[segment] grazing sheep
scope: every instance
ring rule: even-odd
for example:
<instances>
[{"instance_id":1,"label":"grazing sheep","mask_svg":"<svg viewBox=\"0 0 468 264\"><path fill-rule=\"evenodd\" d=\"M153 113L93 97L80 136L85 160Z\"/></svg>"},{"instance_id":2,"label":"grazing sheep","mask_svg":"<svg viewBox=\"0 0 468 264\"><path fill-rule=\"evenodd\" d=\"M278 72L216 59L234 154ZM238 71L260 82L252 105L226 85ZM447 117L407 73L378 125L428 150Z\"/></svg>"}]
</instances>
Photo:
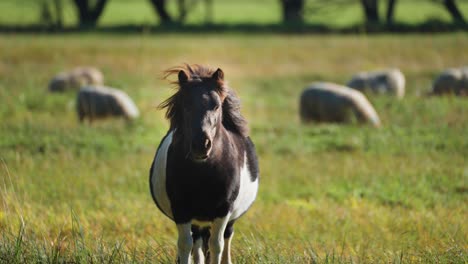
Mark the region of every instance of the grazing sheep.
<instances>
[{"instance_id":1,"label":"grazing sheep","mask_svg":"<svg viewBox=\"0 0 468 264\"><path fill-rule=\"evenodd\" d=\"M370 91L371 92L381 94L392 94L398 98L402 98L405 93L405 78L402 72L398 69L390 69L386 70L369 72L362 72L358 73L352 77L351 81L348 82L347 86L354 89L364 92Z\"/></svg>"},{"instance_id":2,"label":"grazing sheep","mask_svg":"<svg viewBox=\"0 0 468 264\"><path fill-rule=\"evenodd\" d=\"M62 92L68 89L69 85L69 74L63 72L56 75L49 83L49 90L52 92Z\"/></svg>"},{"instance_id":3,"label":"grazing sheep","mask_svg":"<svg viewBox=\"0 0 468 264\"><path fill-rule=\"evenodd\" d=\"M79 88L86 85L103 85L103 75L98 69L91 67L79 67L70 71L70 82L72 86L72 87Z\"/></svg>"},{"instance_id":4,"label":"grazing sheep","mask_svg":"<svg viewBox=\"0 0 468 264\"><path fill-rule=\"evenodd\" d=\"M464 67L462 68L451 68L444 71L435 79L433 85L432 90L432 94L436 95L449 94L454 94L459 96L468 95L468 67Z\"/></svg>"},{"instance_id":5,"label":"grazing sheep","mask_svg":"<svg viewBox=\"0 0 468 264\"><path fill-rule=\"evenodd\" d=\"M121 116L129 120L133 119L139 116L139 112L136 106L129 96L125 92L112 88L101 86L85 86L80 89L77 96L77 110L80 122L82 122L86 117L91 122L96 119L114 116L118 117Z\"/></svg>"},{"instance_id":6,"label":"grazing sheep","mask_svg":"<svg viewBox=\"0 0 468 264\"><path fill-rule=\"evenodd\" d=\"M380 127L380 120L374 108L364 95L360 92L347 87L331 83L321 82L317 83L313 83L306 88L302 93L300 97L300 116L303 122L309 122L313 121L322 122L351 122L354 118L363 123L368 122L376 127Z\"/></svg>"},{"instance_id":7,"label":"grazing sheep","mask_svg":"<svg viewBox=\"0 0 468 264\"><path fill-rule=\"evenodd\" d=\"M78 67L68 72L62 72L57 75L50 81L49 86L49 90L53 92L62 92L66 90L74 89L78 89L83 86L90 85L103 85L103 75L98 69L91 67Z\"/></svg>"}]
</instances>

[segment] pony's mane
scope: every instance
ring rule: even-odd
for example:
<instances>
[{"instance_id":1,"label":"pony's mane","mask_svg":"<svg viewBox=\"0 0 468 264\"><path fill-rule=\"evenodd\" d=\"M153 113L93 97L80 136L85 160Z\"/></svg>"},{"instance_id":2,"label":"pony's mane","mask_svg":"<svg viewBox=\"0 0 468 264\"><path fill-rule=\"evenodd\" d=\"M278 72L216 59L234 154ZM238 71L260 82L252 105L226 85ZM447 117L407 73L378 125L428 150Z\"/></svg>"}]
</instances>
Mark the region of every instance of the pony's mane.
<instances>
[{"instance_id":1,"label":"pony's mane","mask_svg":"<svg viewBox=\"0 0 468 264\"><path fill-rule=\"evenodd\" d=\"M245 137L248 135L248 129L247 122L240 112L240 100L224 79L217 80L214 88L223 100L222 109L222 123L226 130L237 133ZM173 130L179 128L183 122L182 118L183 110L182 92L181 91L183 85L178 80L169 82L174 85L177 89L176 93L161 103L157 108L162 109L167 108L165 116L170 122L170 129ZM194 64L192 65L186 64L184 65L170 68L164 71L164 80L174 75L177 76L181 70L188 76L188 83L193 82L213 82L212 76L217 71L204 65Z\"/></svg>"},{"instance_id":2,"label":"pony's mane","mask_svg":"<svg viewBox=\"0 0 468 264\"><path fill-rule=\"evenodd\" d=\"M173 75L177 75L180 71L184 71L188 77L189 80L199 80L203 78L207 79L211 77L216 70L202 65L196 64L188 65L190 64L185 64L181 66L176 66L168 69L163 72L164 74L164 79L166 79L171 76ZM171 83L174 84L180 85L178 81L175 81Z\"/></svg>"}]
</instances>

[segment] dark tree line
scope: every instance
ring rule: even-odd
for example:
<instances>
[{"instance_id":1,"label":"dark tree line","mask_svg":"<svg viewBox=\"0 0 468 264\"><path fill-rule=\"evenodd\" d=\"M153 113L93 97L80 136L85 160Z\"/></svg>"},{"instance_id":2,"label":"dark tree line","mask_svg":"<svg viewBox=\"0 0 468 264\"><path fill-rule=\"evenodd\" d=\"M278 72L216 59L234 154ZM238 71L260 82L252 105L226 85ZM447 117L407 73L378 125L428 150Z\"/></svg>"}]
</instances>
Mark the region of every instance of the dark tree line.
<instances>
[{"instance_id":1,"label":"dark tree line","mask_svg":"<svg viewBox=\"0 0 468 264\"><path fill-rule=\"evenodd\" d=\"M180 24L184 22L188 15L190 10L193 10L195 6L201 0L177 0L178 14L176 15L172 15L168 12L167 8L168 0L149 0L152 5L162 24L167 24L178 23ZM205 4L205 23L211 23L213 18L213 0L202 0Z\"/></svg>"},{"instance_id":2,"label":"dark tree line","mask_svg":"<svg viewBox=\"0 0 468 264\"><path fill-rule=\"evenodd\" d=\"M379 4L386 4L385 21L388 25L393 24L396 7L399 1L397 0L330 0L326 1L312 0L279 0L282 12L282 21L286 24L303 24L307 3L310 3L313 9L319 10L323 7L349 5L357 2L361 5L364 17L367 24L377 24L384 22L379 13ZM205 22L210 24L213 20L213 0L176 0L178 10L177 14L171 14L168 10L168 0L148 0L154 9L162 24L181 24L185 21L191 10L200 2L204 2L205 8ZM109 0L69 0L74 4L79 21L79 27L91 27L96 26L99 18L102 14ZM63 25L62 2L66 0L42 0L41 9L41 18L49 25L60 27ZM462 24L467 24L457 4L456 0L427 0L443 6L449 13L455 23Z\"/></svg>"},{"instance_id":3,"label":"dark tree line","mask_svg":"<svg viewBox=\"0 0 468 264\"><path fill-rule=\"evenodd\" d=\"M299 24L304 22L304 14L305 0L280 0L280 2L282 9L282 18L284 23L291 24Z\"/></svg>"},{"instance_id":4,"label":"dark tree line","mask_svg":"<svg viewBox=\"0 0 468 264\"><path fill-rule=\"evenodd\" d=\"M386 5L385 22L390 25L393 24L394 20L395 9L399 0L358 0L362 8L365 20L367 24L375 24L383 22L379 12L379 6L383 1ZM304 12L306 4L306 0L279 0L283 11L283 23L302 23L304 20ZM455 23L466 24L466 22L462 14L459 9L455 0L426 0L431 1L444 7L449 13ZM341 6L353 4L357 2L346 0L336 0L320 1L316 0L314 1L310 0L312 3L312 8L319 9L324 6L333 6L331 5Z\"/></svg>"},{"instance_id":5,"label":"dark tree line","mask_svg":"<svg viewBox=\"0 0 468 264\"><path fill-rule=\"evenodd\" d=\"M73 0L72 2L74 5L77 13L78 21L80 27L93 27L97 25L98 20L102 14L106 5L108 2L108 0ZM59 27L63 27L63 4L64 0L42 0L41 5L41 20L46 24L50 26Z\"/></svg>"},{"instance_id":6,"label":"dark tree line","mask_svg":"<svg viewBox=\"0 0 468 264\"><path fill-rule=\"evenodd\" d=\"M462 14L456 4L455 0L442 0L443 4L449 12L456 23L459 23L466 24L466 22Z\"/></svg>"},{"instance_id":7,"label":"dark tree line","mask_svg":"<svg viewBox=\"0 0 468 264\"><path fill-rule=\"evenodd\" d=\"M63 9L61 0L54 0L50 2L45 0L41 1L41 19L43 23L51 27L54 27L59 28L63 27Z\"/></svg>"},{"instance_id":8,"label":"dark tree line","mask_svg":"<svg viewBox=\"0 0 468 264\"><path fill-rule=\"evenodd\" d=\"M380 23L381 21L378 10L379 10L379 1L377 0L360 0L363 10L366 21L366 23L371 24L376 23ZM388 24L392 24L394 20L395 6L397 2L397 0L387 0L386 19L386 23Z\"/></svg>"},{"instance_id":9,"label":"dark tree line","mask_svg":"<svg viewBox=\"0 0 468 264\"><path fill-rule=\"evenodd\" d=\"M379 3L382 1L376 0L360 0L363 11L366 21L366 23L371 24L380 23L381 21L378 10L379 10ZM433 2L443 5L450 14L452 18L455 23L465 24L466 23L463 16L458 7L455 0L430 0ZM386 23L391 25L394 21L395 8L398 0L386 0L387 4L386 15Z\"/></svg>"},{"instance_id":10,"label":"dark tree line","mask_svg":"<svg viewBox=\"0 0 468 264\"><path fill-rule=\"evenodd\" d=\"M92 5L91 1L87 0L73 0L77 10L79 21L79 25L87 27L88 26L94 26L96 25L99 18L103 12L106 4L109 0L96 0L94 5Z\"/></svg>"}]
</instances>

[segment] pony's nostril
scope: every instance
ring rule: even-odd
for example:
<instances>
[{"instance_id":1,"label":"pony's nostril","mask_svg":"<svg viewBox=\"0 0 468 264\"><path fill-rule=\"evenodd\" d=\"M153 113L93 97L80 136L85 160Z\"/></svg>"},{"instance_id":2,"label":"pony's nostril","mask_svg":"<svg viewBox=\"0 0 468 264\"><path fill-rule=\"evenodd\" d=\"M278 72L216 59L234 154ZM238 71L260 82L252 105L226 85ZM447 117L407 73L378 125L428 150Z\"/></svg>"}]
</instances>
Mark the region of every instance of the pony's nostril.
<instances>
[{"instance_id":1,"label":"pony's nostril","mask_svg":"<svg viewBox=\"0 0 468 264\"><path fill-rule=\"evenodd\" d=\"M211 148L211 140L207 139L205 141L205 149L208 150Z\"/></svg>"}]
</instances>

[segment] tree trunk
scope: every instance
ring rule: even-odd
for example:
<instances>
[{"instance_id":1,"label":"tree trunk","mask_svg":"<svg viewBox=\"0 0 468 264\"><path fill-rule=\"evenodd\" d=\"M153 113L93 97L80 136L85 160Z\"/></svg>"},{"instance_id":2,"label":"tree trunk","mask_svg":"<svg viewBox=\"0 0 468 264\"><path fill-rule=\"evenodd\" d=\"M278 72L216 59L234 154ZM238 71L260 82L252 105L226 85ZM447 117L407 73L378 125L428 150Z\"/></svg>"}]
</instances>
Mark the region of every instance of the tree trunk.
<instances>
[{"instance_id":1,"label":"tree trunk","mask_svg":"<svg viewBox=\"0 0 468 264\"><path fill-rule=\"evenodd\" d=\"M213 0L205 0L206 10L205 19L205 23L209 24L213 23Z\"/></svg>"},{"instance_id":2,"label":"tree trunk","mask_svg":"<svg viewBox=\"0 0 468 264\"><path fill-rule=\"evenodd\" d=\"M366 23L371 24L378 23L379 21L378 4L378 0L361 0L361 2L364 12L366 20Z\"/></svg>"},{"instance_id":3,"label":"tree trunk","mask_svg":"<svg viewBox=\"0 0 468 264\"><path fill-rule=\"evenodd\" d=\"M55 11L55 23L56 27L61 28L63 27L63 11L62 0L56 0L54 1Z\"/></svg>"},{"instance_id":4,"label":"tree trunk","mask_svg":"<svg viewBox=\"0 0 468 264\"><path fill-rule=\"evenodd\" d=\"M187 5L186 0L178 0L179 16L178 20L181 24L184 21L187 15Z\"/></svg>"},{"instance_id":5,"label":"tree trunk","mask_svg":"<svg viewBox=\"0 0 468 264\"><path fill-rule=\"evenodd\" d=\"M443 3L446 8L451 15L455 23L463 24L467 24L466 23L462 14L458 8L456 4L455 0L444 0Z\"/></svg>"},{"instance_id":6,"label":"tree trunk","mask_svg":"<svg viewBox=\"0 0 468 264\"><path fill-rule=\"evenodd\" d=\"M167 11L166 6L166 0L150 0L155 10L159 17L160 18L161 24L169 24L173 22L173 20L172 18Z\"/></svg>"},{"instance_id":7,"label":"tree trunk","mask_svg":"<svg viewBox=\"0 0 468 264\"><path fill-rule=\"evenodd\" d=\"M281 0L283 15L283 23L288 24L292 23L296 24L300 24L304 23L304 15L303 17L304 9L304 0Z\"/></svg>"},{"instance_id":8,"label":"tree trunk","mask_svg":"<svg viewBox=\"0 0 468 264\"><path fill-rule=\"evenodd\" d=\"M387 11L386 16L386 20L388 25L392 25L394 21L394 10L397 0L388 0Z\"/></svg>"},{"instance_id":9,"label":"tree trunk","mask_svg":"<svg viewBox=\"0 0 468 264\"><path fill-rule=\"evenodd\" d=\"M79 20L79 25L82 27L94 26L96 25L98 20L102 13L107 2L107 0L97 0L96 6L93 8L90 6L88 0L74 0L75 6L77 7Z\"/></svg>"}]
</instances>

